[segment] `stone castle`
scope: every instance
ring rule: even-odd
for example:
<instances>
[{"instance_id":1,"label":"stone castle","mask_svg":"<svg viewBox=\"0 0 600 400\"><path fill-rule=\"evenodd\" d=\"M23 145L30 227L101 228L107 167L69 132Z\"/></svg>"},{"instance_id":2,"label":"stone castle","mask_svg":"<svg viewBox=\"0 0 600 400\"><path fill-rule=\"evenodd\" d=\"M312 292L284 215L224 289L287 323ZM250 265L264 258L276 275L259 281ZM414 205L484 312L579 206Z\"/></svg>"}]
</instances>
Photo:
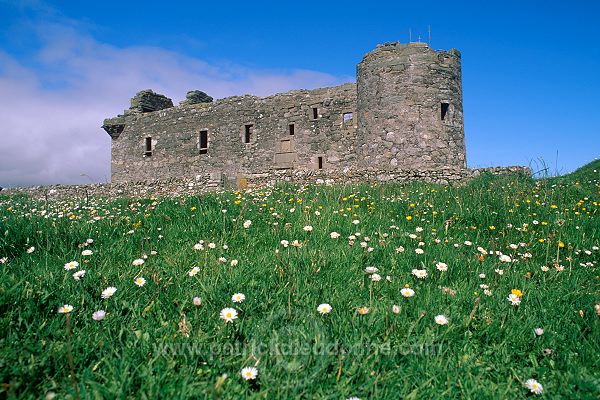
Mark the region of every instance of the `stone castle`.
<instances>
[{"instance_id":1,"label":"stone castle","mask_svg":"<svg viewBox=\"0 0 600 400\"><path fill-rule=\"evenodd\" d=\"M199 185L241 187L263 184L284 179L302 182L319 180L336 182L422 179L442 183L461 180L473 174L473 170L467 170L462 103L461 56L458 50L435 51L425 43L387 43L366 54L358 65L356 83L312 90L298 90L266 97L236 96L215 101L203 92L193 90L179 106L174 106L171 100L150 90L139 92L131 101L131 107L121 115L104 121L103 127L112 139L112 181L116 183L176 178L194 179Z\"/></svg>"}]
</instances>

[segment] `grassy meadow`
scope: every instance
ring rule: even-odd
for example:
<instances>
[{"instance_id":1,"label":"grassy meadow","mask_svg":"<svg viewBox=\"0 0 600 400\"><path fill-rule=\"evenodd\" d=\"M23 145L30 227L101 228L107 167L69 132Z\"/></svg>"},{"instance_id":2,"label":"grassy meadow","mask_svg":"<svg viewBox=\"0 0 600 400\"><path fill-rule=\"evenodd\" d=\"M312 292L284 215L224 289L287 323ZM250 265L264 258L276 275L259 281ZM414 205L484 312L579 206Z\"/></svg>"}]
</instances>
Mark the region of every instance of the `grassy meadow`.
<instances>
[{"instance_id":1,"label":"grassy meadow","mask_svg":"<svg viewBox=\"0 0 600 400\"><path fill-rule=\"evenodd\" d=\"M185 198L90 199L34 201L21 195L0 196L0 398L92 398L187 399L220 398L429 399L546 398L597 399L600 394L600 162L596 162L564 177L535 180L520 176L483 176L461 187L417 183L374 186L280 186L247 192L225 192Z\"/></svg>"}]
</instances>

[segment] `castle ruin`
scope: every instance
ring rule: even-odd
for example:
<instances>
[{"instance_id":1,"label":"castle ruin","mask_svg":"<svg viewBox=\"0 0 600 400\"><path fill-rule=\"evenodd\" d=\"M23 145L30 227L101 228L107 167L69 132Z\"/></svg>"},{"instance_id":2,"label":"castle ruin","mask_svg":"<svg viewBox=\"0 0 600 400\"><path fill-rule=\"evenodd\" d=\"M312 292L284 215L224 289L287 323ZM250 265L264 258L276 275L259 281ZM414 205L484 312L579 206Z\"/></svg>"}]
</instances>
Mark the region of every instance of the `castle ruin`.
<instances>
[{"instance_id":1,"label":"castle ruin","mask_svg":"<svg viewBox=\"0 0 600 400\"><path fill-rule=\"evenodd\" d=\"M230 97L215 101L203 92L193 90L179 106L174 106L171 100L150 90L141 91L131 101L131 107L123 115L105 120L103 126L112 139L112 181L117 183L175 178L189 178L206 185L242 187L285 179L300 181L320 179L335 181L356 181L421 179L443 183L463 179L467 174L462 103L461 56L458 50L435 51L425 43L387 43L366 54L358 65L356 83L312 90L300 90L264 97L246 95Z\"/></svg>"}]
</instances>

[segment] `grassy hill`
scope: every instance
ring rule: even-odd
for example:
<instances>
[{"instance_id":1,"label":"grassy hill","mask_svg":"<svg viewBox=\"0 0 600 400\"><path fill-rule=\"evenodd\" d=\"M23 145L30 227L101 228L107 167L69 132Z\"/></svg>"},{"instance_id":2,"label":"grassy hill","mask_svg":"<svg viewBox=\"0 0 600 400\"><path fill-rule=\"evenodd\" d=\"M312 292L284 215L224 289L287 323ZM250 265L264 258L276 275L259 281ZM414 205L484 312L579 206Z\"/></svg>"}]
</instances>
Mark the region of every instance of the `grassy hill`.
<instances>
[{"instance_id":1,"label":"grassy hill","mask_svg":"<svg viewBox=\"0 0 600 400\"><path fill-rule=\"evenodd\" d=\"M422 184L367 186L280 186L264 191L232 192L185 198L101 199L37 202L21 197L0 197L0 391L4 397L39 398L54 394L59 398L304 398L521 398L531 394L526 382L533 378L543 386L542 398L597 398L599 388L600 321L599 232L600 166L597 161L563 178L537 181L520 176L483 176L462 187ZM246 380L240 372L246 367L256 367L257 377ZM73 307L67 314L59 312L66 304Z\"/></svg>"},{"instance_id":2,"label":"grassy hill","mask_svg":"<svg viewBox=\"0 0 600 400\"><path fill-rule=\"evenodd\" d=\"M600 159L591 162L574 171L571 173L560 176L552 179L559 181L566 182L570 181L574 182L580 180L596 180L600 178Z\"/></svg>"}]
</instances>

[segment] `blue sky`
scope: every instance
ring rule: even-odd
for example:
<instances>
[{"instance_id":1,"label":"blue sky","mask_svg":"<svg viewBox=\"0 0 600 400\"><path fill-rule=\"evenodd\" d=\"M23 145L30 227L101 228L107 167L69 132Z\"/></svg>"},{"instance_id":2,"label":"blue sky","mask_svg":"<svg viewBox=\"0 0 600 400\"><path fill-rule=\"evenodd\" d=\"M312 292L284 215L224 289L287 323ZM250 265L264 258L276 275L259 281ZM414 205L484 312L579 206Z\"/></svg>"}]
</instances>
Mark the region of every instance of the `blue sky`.
<instances>
[{"instance_id":1,"label":"blue sky","mask_svg":"<svg viewBox=\"0 0 600 400\"><path fill-rule=\"evenodd\" d=\"M334 85L355 80L355 67L363 55L380 43L392 41L407 42L410 28L414 39L427 39L427 25L431 25L433 49L457 48L462 52L465 128L468 166L529 165L538 170L545 163L552 173L570 171L600 156L600 3L595 1L540 1L464 2L454 1L398 2L307 1L299 2L203 2L113 1L91 2L67 1L0 1L0 132L0 186L105 181L110 177L110 137L99 128L103 118L121 113L135 92L150 87L180 102L188 89L200 89L217 98L244 93L263 95L294 89Z\"/></svg>"}]
</instances>

